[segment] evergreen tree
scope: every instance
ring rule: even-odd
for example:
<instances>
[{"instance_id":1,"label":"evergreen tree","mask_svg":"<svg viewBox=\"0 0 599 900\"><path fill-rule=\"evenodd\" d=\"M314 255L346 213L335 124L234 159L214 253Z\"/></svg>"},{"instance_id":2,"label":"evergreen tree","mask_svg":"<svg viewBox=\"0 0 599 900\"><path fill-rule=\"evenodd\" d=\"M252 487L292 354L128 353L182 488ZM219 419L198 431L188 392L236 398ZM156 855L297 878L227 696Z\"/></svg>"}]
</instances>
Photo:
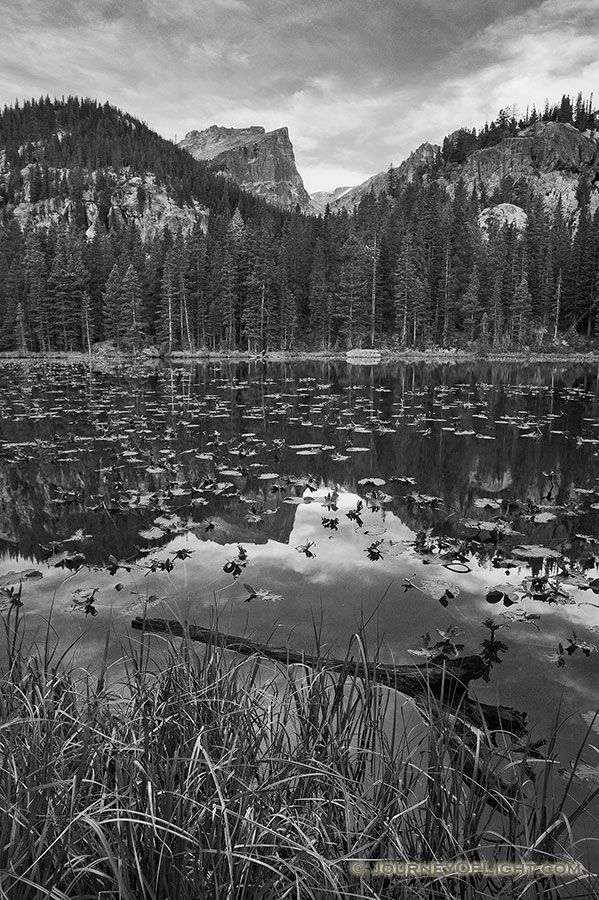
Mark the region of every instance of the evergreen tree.
<instances>
[{"instance_id":1,"label":"evergreen tree","mask_svg":"<svg viewBox=\"0 0 599 900\"><path fill-rule=\"evenodd\" d=\"M344 339L348 348L361 346L370 330L370 290L369 277L371 264L370 255L365 246L356 235L351 235L341 248L341 274L335 304L335 318L338 332Z\"/></svg>"},{"instance_id":2,"label":"evergreen tree","mask_svg":"<svg viewBox=\"0 0 599 900\"><path fill-rule=\"evenodd\" d=\"M144 337L141 314L142 294L140 280L132 262L127 269L121 283L120 312L121 331L123 338L123 348L128 349L140 349Z\"/></svg>"},{"instance_id":3,"label":"evergreen tree","mask_svg":"<svg viewBox=\"0 0 599 900\"><path fill-rule=\"evenodd\" d=\"M84 304L89 296L87 292L89 276L82 259L82 241L76 231L64 228L59 232L57 244L48 280L48 293L50 301L49 329L52 349L67 350L80 350L84 344Z\"/></svg>"},{"instance_id":4,"label":"evergreen tree","mask_svg":"<svg viewBox=\"0 0 599 900\"><path fill-rule=\"evenodd\" d=\"M105 339L114 342L118 350L123 346L124 332L121 312L122 300L122 277L117 263L114 263L109 275L103 295L103 335Z\"/></svg>"}]
</instances>

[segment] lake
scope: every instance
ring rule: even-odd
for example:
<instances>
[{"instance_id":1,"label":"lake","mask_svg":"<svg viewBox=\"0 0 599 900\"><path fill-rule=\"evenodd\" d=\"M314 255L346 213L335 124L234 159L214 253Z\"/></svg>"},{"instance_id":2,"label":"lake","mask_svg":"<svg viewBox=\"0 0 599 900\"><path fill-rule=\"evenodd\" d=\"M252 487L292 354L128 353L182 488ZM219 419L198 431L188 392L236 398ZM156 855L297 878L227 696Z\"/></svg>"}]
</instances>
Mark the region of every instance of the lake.
<instances>
[{"instance_id":1,"label":"lake","mask_svg":"<svg viewBox=\"0 0 599 900\"><path fill-rule=\"evenodd\" d=\"M489 633L484 620L503 625L496 635L508 646L489 683L472 683L478 698L525 710L537 739L550 728L559 705L561 718L569 717L559 737L565 767L586 731L583 716L598 709L599 636L599 386L597 369L564 365L390 363L376 366L349 365L344 362L157 364L104 371L47 361L0 361L0 608L5 616L21 574L26 641L43 641L48 620L61 648L75 640L74 661L93 669L102 657L107 632L111 632L111 660L120 656L119 641L138 640L129 623L138 614L186 618L202 626L216 620L220 630L311 652L316 640L340 657L362 622L383 662L418 662L451 626L465 653L476 653Z\"/></svg>"}]
</instances>

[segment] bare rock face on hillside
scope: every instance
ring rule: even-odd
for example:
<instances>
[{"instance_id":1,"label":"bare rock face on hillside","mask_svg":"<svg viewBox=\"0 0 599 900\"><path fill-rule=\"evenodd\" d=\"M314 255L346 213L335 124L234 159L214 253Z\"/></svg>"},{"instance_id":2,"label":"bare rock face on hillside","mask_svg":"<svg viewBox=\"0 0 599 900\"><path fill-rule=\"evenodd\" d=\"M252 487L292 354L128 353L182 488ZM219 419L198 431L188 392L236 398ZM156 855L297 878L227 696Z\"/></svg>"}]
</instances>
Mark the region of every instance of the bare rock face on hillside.
<instances>
[{"instance_id":1,"label":"bare rock face on hillside","mask_svg":"<svg viewBox=\"0 0 599 900\"><path fill-rule=\"evenodd\" d=\"M522 175L542 175L555 172L566 172L586 175L593 179L599 171L598 144L569 124L554 122L538 122L494 146L473 152L464 165L464 177L485 183L494 176L510 173L516 178Z\"/></svg>"},{"instance_id":2,"label":"bare rock face on hillside","mask_svg":"<svg viewBox=\"0 0 599 900\"><path fill-rule=\"evenodd\" d=\"M599 146L596 140L580 132L571 125L557 122L538 122L533 125L491 147L474 151L460 168L453 174L452 179L462 176L468 186L484 186L488 193L497 187L504 176L509 175L517 180L523 177L530 182L535 192L545 197L549 205L554 206L560 196L565 211L572 212L577 208L576 193L577 182L581 175L593 182L599 177Z\"/></svg>"},{"instance_id":3,"label":"bare rock face on hillside","mask_svg":"<svg viewBox=\"0 0 599 900\"><path fill-rule=\"evenodd\" d=\"M293 146L286 126L267 133L260 125L241 129L227 128L214 125L202 131L191 131L178 144L197 159L210 161L214 170L221 172L235 181L243 188L269 201L287 207L295 207L297 203L304 210L310 210L310 199L296 166Z\"/></svg>"},{"instance_id":4,"label":"bare rock face on hillside","mask_svg":"<svg viewBox=\"0 0 599 900\"><path fill-rule=\"evenodd\" d=\"M483 209L478 218L478 223L481 229L483 235L483 239L488 239L489 232L494 225L500 228L506 225L513 227L520 236L526 230L528 223L528 217L522 208L514 204L508 203L503 203Z\"/></svg>"},{"instance_id":5,"label":"bare rock face on hillside","mask_svg":"<svg viewBox=\"0 0 599 900\"><path fill-rule=\"evenodd\" d=\"M116 172L111 169L106 170L111 180L107 207L103 212L104 218L112 225L136 224L144 240L166 227L174 232L180 228L185 232L190 230L197 221L205 232L208 222L208 210L197 204L180 206L163 185L158 183L154 174L148 171L142 176L134 175L126 168ZM46 227L52 222L81 223L76 205L72 200L57 197L32 203L30 199L31 169L27 167L21 171L23 187L23 199L13 209L13 214L23 229L30 227ZM83 190L82 204L87 239L93 238L100 216L100 208L93 189L98 173L92 172L88 175L91 186Z\"/></svg>"},{"instance_id":6,"label":"bare rock face on hillside","mask_svg":"<svg viewBox=\"0 0 599 900\"><path fill-rule=\"evenodd\" d=\"M400 188L420 175L438 180L451 192L458 179L463 178L469 191L474 186L485 189L487 196L497 189L506 175L517 181L522 177L549 208L554 208L560 199L566 215L573 215L578 207L576 195L578 180L582 176L599 187L599 141L595 135L580 132L570 124L555 122L537 122L513 136L506 138L493 146L472 152L464 162L446 167L439 166L439 146L424 143L400 165L389 172L381 172L356 187L339 189L329 192L321 192L312 199L323 210L328 202L332 213L344 208L350 210L372 191L376 196L389 189L389 176L393 178ZM599 206L599 190L593 190L591 198L591 213ZM462 133L458 131L448 137L449 141Z\"/></svg>"}]
</instances>

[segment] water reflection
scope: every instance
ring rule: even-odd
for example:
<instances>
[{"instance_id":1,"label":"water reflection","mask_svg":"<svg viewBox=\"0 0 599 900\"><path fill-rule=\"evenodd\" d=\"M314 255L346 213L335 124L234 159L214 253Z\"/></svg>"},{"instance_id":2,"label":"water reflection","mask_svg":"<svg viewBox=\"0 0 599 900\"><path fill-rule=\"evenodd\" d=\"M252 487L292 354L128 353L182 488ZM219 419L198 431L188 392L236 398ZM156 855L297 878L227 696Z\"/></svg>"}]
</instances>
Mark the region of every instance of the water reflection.
<instances>
[{"instance_id":1,"label":"water reflection","mask_svg":"<svg viewBox=\"0 0 599 900\"><path fill-rule=\"evenodd\" d=\"M509 659L491 686L480 688L481 695L501 689L501 702L524 706L547 723L556 696L567 686L566 710L578 713L593 707L598 655L573 654L564 670L550 656L573 632L591 642L599 619L590 582L596 576L598 409L598 374L582 367L402 365L357 367L339 363L203 365L91 373L83 368L37 363L4 363L0 369L0 576L34 565L45 577L24 585L25 612L32 624L53 605L53 624L59 634L86 633L87 647L101 645L110 615L124 634L130 617L148 602L157 615L185 615L202 624L216 605L224 629L266 639L278 631L297 648L312 646L316 621L324 641L341 652L361 618L369 620L372 638L383 642L383 657L409 662L408 650L420 647L424 632L451 624L462 629L468 652L475 652L483 637L481 622L490 615L509 625ZM553 573L555 560L515 552L523 545L555 550L571 573L565 601L521 594L513 607L485 600L490 588L507 584L516 591L532 573ZM516 610L530 617L519 622L504 617ZM539 703L535 692L550 685L548 699Z\"/></svg>"}]
</instances>

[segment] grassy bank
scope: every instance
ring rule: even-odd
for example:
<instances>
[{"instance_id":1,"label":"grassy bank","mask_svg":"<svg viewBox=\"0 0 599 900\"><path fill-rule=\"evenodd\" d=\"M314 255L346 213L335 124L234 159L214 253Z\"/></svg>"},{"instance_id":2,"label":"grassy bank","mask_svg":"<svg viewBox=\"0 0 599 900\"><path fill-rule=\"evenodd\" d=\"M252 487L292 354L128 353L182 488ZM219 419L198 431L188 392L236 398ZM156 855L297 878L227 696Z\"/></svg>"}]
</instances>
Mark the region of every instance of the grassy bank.
<instances>
[{"instance_id":1,"label":"grassy bank","mask_svg":"<svg viewBox=\"0 0 599 900\"><path fill-rule=\"evenodd\" d=\"M563 878L491 878L386 879L358 873L350 860L584 860L587 847L577 844L571 829L592 795L576 802L569 796L571 783L553 794L553 767L527 747L516 748L501 740L494 751L483 737L465 740L455 717L444 714L431 697L428 715L408 715L396 692L352 678L296 667L265 668L256 657L244 662L212 645L198 653L186 641L143 638L124 655L125 680L110 687L110 672L77 673L53 653L50 644L25 653L14 609L6 620L9 660L0 680L0 895L8 900L59 900L63 898L122 898L126 900L198 900L202 898L448 898L535 897L592 896L599 884L585 875L569 888Z\"/></svg>"}]
</instances>

